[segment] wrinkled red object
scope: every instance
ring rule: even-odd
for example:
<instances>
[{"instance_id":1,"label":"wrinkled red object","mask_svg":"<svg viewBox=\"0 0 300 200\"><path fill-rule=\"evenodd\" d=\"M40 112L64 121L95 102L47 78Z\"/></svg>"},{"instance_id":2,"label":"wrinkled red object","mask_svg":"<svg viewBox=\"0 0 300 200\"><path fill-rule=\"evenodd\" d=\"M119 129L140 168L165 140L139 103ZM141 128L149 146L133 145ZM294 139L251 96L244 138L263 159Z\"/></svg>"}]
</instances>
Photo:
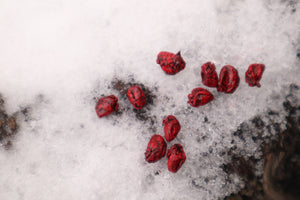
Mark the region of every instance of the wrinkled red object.
<instances>
[{"instance_id":1,"label":"wrinkled red object","mask_svg":"<svg viewBox=\"0 0 300 200\"><path fill-rule=\"evenodd\" d=\"M202 82L203 84L209 87L216 87L218 83L218 76L216 70L216 68L214 64L210 62L206 62L208 63L203 64L201 68L201 72Z\"/></svg>"},{"instance_id":2,"label":"wrinkled red object","mask_svg":"<svg viewBox=\"0 0 300 200\"><path fill-rule=\"evenodd\" d=\"M119 105L118 102L118 98L113 95L108 96L104 97L103 97L98 100L95 107L96 112L99 118L106 116L111 114L112 112L117 110Z\"/></svg>"},{"instance_id":3,"label":"wrinkled red object","mask_svg":"<svg viewBox=\"0 0 300 200\"><path fill-rule=\"evenodd\" d=\"M129 100L132 105L137 109L141 109L145 106L146 102L146 97L143 91L138 85L133 85L135 86L132 86L128 89L127 94Z\"/></svg>"},{"instance_id":4,"label":"wrinkled red object","mask_svg":"<svg viewBox=\"0 0 300 200\"><path fill-rule=\"evenodd\" d=\"M261 86L259 82L261 80L263 72L264 72L265 66L264 64L258 64L254 63L256 64L251 64L245 74L245 78L246 82L247 83L252 87L256 86L259 87Z\"/></svg>"},{"instance_id":5,"label":"wrinkled red object","mask_svg":"<svg viewBox=\"0 0 300 200\"><path fill-rule=\"evenodd\" d=\"M163 157L165 156L166 152L167 145L162 136L156 134L152 136L148 144L145 154L145 160L150 163L151 163L155 162L159 160Z\"/></svg>"},{"instance_id":6,"label":"wrinkled red object","mask_svg":"<svg viewBox=\"0 0 300 200\"><path fill-rule=\"evenodd\" d=\"M221 70L220 72L218 85L217 89L219 92L232 93L234 92L239 85L240 79L238 73L238 72L233 66L229 65L225 65Z\"/></svg>"},{"instance_id":7,"label":"wrinkled red object","mask_svg":"<svg viewBox=\"0 0 300 200\"><path fill-rule=\"evenodd\" d=\"M199 87L192 90L191 94L188 95L188 99L189 99L188 103L192 106L194 107L198 107L204 105L208 103L214 99L214 96L207 90Z\"/></svg>"},{"instance_id":8,"label":"wrinkled red object","mask_svg":"<svg viewBox=\"0 0 300 200\"><path fill-rule=\"evenodd\" d=\"M164 72L170 75L174 75L179 72L185 68L185 62L181 56L180 51L176 54L171 53L167 52L160 52L157 57L157 64L159 64Z\"/></svg>"},{"instance_id":9,"label":"wrinkled red object","mask_svg":"<svg viewBox=\"0 0 300 200\"><path fill-rule=\"evenodd\" d=\"M168 162L168 170L171 172L176 173L181 167L185 161L186 160L186 156L182 146L179 144L175 144L168 150L167 154Z\"/></svg>"},{"instance_id":10,"label":"wrinkled red object","mask_svg":"<svg viewBox=\"0 0 300 200\"><path fill-rule=\"evenodd\" d=\"M179 121L172 115L168 115L163 121L165 137L166 141L170 142L171 141L174 139L175 139L181 128Z\"/></svg>"}]
</instances>

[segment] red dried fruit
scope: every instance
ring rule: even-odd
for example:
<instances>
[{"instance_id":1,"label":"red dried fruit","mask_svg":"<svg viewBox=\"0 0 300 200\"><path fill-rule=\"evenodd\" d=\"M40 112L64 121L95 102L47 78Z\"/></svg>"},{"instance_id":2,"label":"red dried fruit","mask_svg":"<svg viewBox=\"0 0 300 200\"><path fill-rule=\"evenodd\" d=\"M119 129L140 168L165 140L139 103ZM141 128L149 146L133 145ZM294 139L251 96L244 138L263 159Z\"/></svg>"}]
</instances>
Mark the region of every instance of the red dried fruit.
<instances>
[{"instance_id":1,"label":"red dried fruit","mask_svg":"<svg viewBox=\"0 0 300 200\"><path fill-rule=\"evenodd\" d=\"M119 105L118 102L118 98L113 95L108 96L104 97L103 97L98 100L95 107L96 112L99 118L106 116L112 113L112 112L117 110Z\"/></svg>"},{"instance_id":2,"label":"red dried fruit","mask_svg":"<svg viewBox=\"0 0 300 200\"><path fill-rule=\"evenodd\" d=\"M162 136L158 135L153 135L150 140L147 147L145 154L145 160L150 163L151 163L155 162L159 160L163 157L165 156L166 152L167 145Z\"/></svg>"},{"instance_id":3,"label":"red dried fruit","mask_svg":"<svg viewBox=\"0 0 300 200\"><path fill-rule=\"evenodd\" d=\"M135 85L133 86L132 86L128 89L127 94L129 100L132 105L137 109L141 109L145 106L146 102L146 97L143 91L139 86Z\"/></svg>"},{"instance_id":4,"label":"red dried fruit","mask_svg":"<svg viewBox=\"0 0 300 200\"><path fill-rule=\"evenodd\" d=\"M171 141L174 139L175 139L181 128L179 121L172 115L168 115L163 121L165 137L166 141L170 142Z\"/></svg>"},{"instance_id":5,"label":"red dried fruit","mask_svg":"<svg viewBox=\"0 0 300 200\"><path fill-rule=\"evenodd\" d=\"M157 57L157 64L159 64L164 72L170 75L174 75L185 68L185 62L181 56L180 51L176 54L175 54L167 52L160 52Z\"/></svg>"},{"instance_id":6,"label":"red dried fruit","mask_svg":"<svg viewBox=\"0 0 300 200\"><path fill-rule=\"evenodd\" d=\"M220 73L219 80L218 84L217 89L219 92L232 93L234 92L239 85L240 79L238 73L238 72L233 66L229 65L225 65L221 70Z\"/></svg>"},{"instance_id":7,"label":"red dried fruit","mask_svg":"<svg viewBox=\"0 0 300 200\"><path fill-rule=\"evenodd\" d=\"M204 105L208 103L214 99L214 96L207 90L199 87L192 90L191 94L188 95L188 99L189 99L188 103L192 106L194 107L198 107Z\"/></svg>"},{"instance_id":8,"label":"red dried fruit","mask_svg":"<svg viewBox=\"0 0 300 200\"><path fill-rule=\"evenodd\" d=\"M245 79L247 84L248 83L251 87L255 86L259 87L261 86L259 82L260 81L265 68L265 65L263 64L258 64L254 63L256 64L251 64L245 74Z\"/></svg>"},{"instance_id":9,"label":"red dried fruit","mask_svg":"<svg viewBox=\"0 0 300 200\"><path fill-rule=\"evenodd\" d=\"M201 72L202 82L203 84L209 87L216 87L218 83L218 74L217 76L216 68L214 64L210 62L206 62L208 63L203 64L201 68Z\"/></svg>"},{"instance_id":10,"label":"red dried fruit","mask_svg":"<svg viewBox=\"0 0 300 200\"><path fill-rule=\"evenodd\" d=\"M174 144L168 151L167 155L168 161L168 170L171 172L176 173L181 167L185 161L186 160L186 156L182 146L179 144Z\"/></svg>"}]
</instances>

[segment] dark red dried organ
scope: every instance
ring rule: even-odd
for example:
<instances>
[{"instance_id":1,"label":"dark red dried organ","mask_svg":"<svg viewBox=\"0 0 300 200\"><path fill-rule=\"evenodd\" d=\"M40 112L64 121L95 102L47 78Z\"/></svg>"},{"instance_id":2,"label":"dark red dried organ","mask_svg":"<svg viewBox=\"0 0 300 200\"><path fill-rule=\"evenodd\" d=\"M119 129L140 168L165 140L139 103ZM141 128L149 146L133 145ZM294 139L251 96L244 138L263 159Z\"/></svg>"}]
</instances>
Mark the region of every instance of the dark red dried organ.
<instances>
[{"instance_id":1,"label":"dark red dried organ","mask_svg":"<svg viewBox=\"0 0 300 200\"><path fill-rule=\"evenodd\" d=\"M238 73L238 72L234 67L230 65L223 66L220 72L218 85L217 89L219 92L232 93L234 92L239 85L240 79Z\"/></svg>"},{"instance_id":2,"label":"dark red dried organ","mask_svg":"<svg viewBox=\"0 0 300 200\"><path fill-rule=\"evenodd\" d=\"M171 172L176 173L181 167L185 161L186 160L186 156L182 146L179 144L175 144L168 150L167 154L168 162L168 170Z\"/></svg>"},{"instance_id":3,"label":"dark red dried organ","mask_svg":"<svg viewBox=\"0 0 300 200\"><path fill-rule=\"evenodd\" d=\"M189 99L188 103L192 106L194 107L198 107L204 105L208 103L214 99L214 97L208 90L199 87L192 90L191 94L188 95L188 99Z\"/></svg>"},{"instance_id":4,"label":"dark red dried organ","mask_svg":"<svg viewBox=\"0 0 300 200\"><path fill-rule=\"evenodd\" d=\"M218 76L216 70L216 68L214 64L210 62L206 62L208 63L203 64L201 68L201 72L202 82L203 84L209 87L216 87L218 83Z\"/></svg>"},{"instance_id":5,"label":"dark red dried organ","mask_svg":"<svg viewBox=\"0 0 300 200\"><path fill-rule=\"evenodd\" d=\"M163 121L165 137L166 141L170 142L171 141L176 138L181 128L179 121L177 120L175 116L171 115L168 115Z\"/></svg>"},{"instance_id":6,"label":"dark red dried organ","mask_svg":"<svg viewBox=\"0 0 300 200\"><path fill-rule=\"evenodd\" d=\"M145 106L146 102L146 97L143 91L139 86L135 85L133 86L132 86L128 89L127 94L129 100L132 105L137 109L141 109Z\"/></svg>"},{"instance_id":7,"label":"dark red dried organ","mask_svg":"<svg viewBox=\"0 0 300 200\"><path fill-rule=\"evenodd\" d=\"M157 57L157 64L159 64L164 72L170 75L174 75L179 72L185 68L185 62L181 56L180 51L176 54L175 54L168 52L160 52Z\"/></svg>"},{"instance_id":8,"label":"dark red dried organ","mask_svg":"<svg viewBox=\"0 0 300 200\"><path fill-rule=\"evenodd\" d=\"M148 144L145 154L145 160L150 163L151 163L155 162L159 160L163 157L165 156L166 152L167 145L162 136L156 134L152 136Z\"/></svg>"},{"instance_id":9,"label":"dark red dried organ","mask_svg":"<svg viewBox=\"0 0 300 200\"><path fill-rule=\"evenodd\" d=\"M264 64L258 64L254 63L256 64L251 64L245 74L245 78L246 82L247 83L252 87L256 86L259 87L261 86L259 82L261 80L263 72L264 72L265 66Z\"/></svg>"},{"instance_id":10,"label":"dark red dried organ","mask_svg":"<svg viewBox=\"0 0 300 200\"><path fill-rule=\"evenodd\" d=\"M95 107L95 110L99 118L106 116L111 114L112 112L117 110L119 105L118 102L118 98L113 95L108 96L104 97L103 97L98 100Z\"/></svg>"}]
</instances>

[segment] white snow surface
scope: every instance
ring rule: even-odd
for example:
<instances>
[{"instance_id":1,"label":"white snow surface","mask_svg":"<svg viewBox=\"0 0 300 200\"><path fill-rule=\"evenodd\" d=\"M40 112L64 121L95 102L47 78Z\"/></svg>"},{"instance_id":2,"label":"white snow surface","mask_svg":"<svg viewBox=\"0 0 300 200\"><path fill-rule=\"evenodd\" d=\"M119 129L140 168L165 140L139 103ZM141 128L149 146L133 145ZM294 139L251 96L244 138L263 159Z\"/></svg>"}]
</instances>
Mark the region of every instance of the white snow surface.
<instances>
[{"instance_id":1,"label":"white snow surface","mask_svg":"<svg viewBox=\"0 0 300 200\"><path fill-rule=\"evenodd\" d=\"M299 61L296 56L299 47L300 5L297 1L253 0L186 0L154 0L150 1L130 0L0 0L0 93L4 96L7 112L11 114L26 106L31 107L29 120L19 119L19 131L13 139L12 149L6 150L0 145L0 200L59 200L162 199L219 199L239 189L244 183L237 177L233 178L233 182L225 184L226 175L220 167L226 161L219 153L229 148L233 132L240 123L270 108L280 108L270 97L277 95L284 86L290 83L299 83ZM151 165L144 160L144 153L149 140L153 134L163 134L162 121L165 115L175 115L181 124L181 130L177 138L168 144L168 148L175 143L182 143L188 159L176 174L167 171L167 157ZM150 123L138 120L128 100L124 99L117 90L112 89L111 81L116 78L129 82L133 78L150 89L156 96L152 105L147 105L147 114L156 117L154 123L155 131L150 129ZM218 93L215 88L206 88L201 82L200 72L201 64L211 60L216 64L217 72L226 64L234 65L238 69L241 79L239 88L232 94ZM186 62L186 68L175 76L166 75L156 63L156 56L160 51L181 52L183 58ZM130 107L121 114L98 119L94 110L95 98L112 94L119 97L120 108ZM213 93L215 100L204 106L193 109L187 102L187 96L195 87L204 87ZM267 66L261 82L262 88L250 87L245 83L244 75L250 63L263 63ZM244 152L253 153L254 147L246 143ZM203 122L206 116L209 122Z\"/></svg>"}]
</instances>

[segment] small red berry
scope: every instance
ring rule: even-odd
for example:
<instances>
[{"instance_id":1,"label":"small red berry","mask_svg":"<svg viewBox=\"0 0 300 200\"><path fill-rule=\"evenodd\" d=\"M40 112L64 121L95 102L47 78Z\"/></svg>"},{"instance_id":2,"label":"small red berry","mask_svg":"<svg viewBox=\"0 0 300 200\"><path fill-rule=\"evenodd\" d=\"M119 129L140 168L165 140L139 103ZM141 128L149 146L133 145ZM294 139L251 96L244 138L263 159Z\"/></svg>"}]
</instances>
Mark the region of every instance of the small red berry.
<instances>
[{"instance_id":1,"label":"small red berry","mask_svg":"<svg viewBox=\"0 0 300 200\"><path fill-rule=\"evenodd\" d=\"M150 163L151 163L155 162L159 160L163 157L165 156L166 152L167 145L162 136L158 135L153 135L150 140L147 147L145 154L145 160Z\"/></svg>"},{"instance_id":2,"label":"small red berry","mask_svg":"<svg viewBox=\"0 0 300 200\"><path fill-rule=\"evenodd\" d=\"M219 92L232 93L234 92L239 85L240 79L238 73L238 72L233 66L229 65L225 65L221 70L220 73L218 85L217 89Z\"/></svg>"},{"instance_id":3,"label":"small red berry","mask_svg":"<svg viewBox=\"0 0 300 200\"><path fill-rule=\"evenodd\" d=\"M171 141L174 139L175 139L181 128L179 121L172 115L168 115L163 121L165 137L166 141L170 142Z\"/></svg>"},{"instance_id":4,"label":"small red berry","mask_svg":"<svg viewBox=\"0 0 300 200\"><path fill-rule=\"evenodd\" d=\"M96 112L99 118L106 116L111 114L112 112L117 110L119 105L118 102L118 98L113 95L108 96L104 97L103 97L98 100L95 107Z\"/></svg>"},{"instance_id":5,"label":"small red berry","mask_svg":"<svg viewBox=\"0 0 300 200\"><path fill-rule=\"evenodd\" d=\"M135 85L133 86L132 86L128 89L127 94L129 100L132 105L137 109L141 109L145 106L146 102L146 97L143 91L139 86Z\"/></svg>"},{"instance_id":6,"label":"small red berry","mask_svg":"<svg viewBox=\"0 0 300 200\"><path fill-rule=\"evenodd\" d=\"M206 62L208 63L203 64L201 68L201 72L202 82L203 84L209 87L216 87L218 83L218 76L216 70L216 68L214 64L210 62Z\"/></svg>"},{"instance_id":7,"label":"small red berry","mask_svg":"<svg viewBox=\"0 0 300 200\"><path fill-rule=\"evenodd\" d=\"M176 54L175 54L167 52L160 52L157 57L157 64L159 64L164 72L170 75L174 75L179 72L185 68L185 62L181 56L180 51Z\"/></svg>"},{"instance_id":8,"label":"small red berry","mask_svg":"<svg viewBox=\"0 0 300 200\"><path fill-rule=\"evenodd\" d=\"M208 103L214 99L214 96L207 90L199 87L192 90L191 94L188 95L188 99L189 99L188 103L192 106L194 107L198 107L204 105Z\"/></svg>"},{"instance_id":9,"label":"small red berry","mask_svg":"<svg viewBox=\"0 0 300 200\"><path fill-rule=\"evenodd\" d=\"M261 86L259 82L260 81L265 68L265 65L263 64L258 64L254 63L256 64L251 64L248 69L246 73L245 72L245 77L246 83L248 83L251 87L255 86L259 87Z\"/></svg>"},{"instance_id":10,"label":"small red berry","mask_svg":"<svg viewBox=\"0 0 300 200\"><path fill-rule=\"evenodd\" d=\"M174 144L168 151L167 155L168 161L168 170L171 172L176 173L181 167L185 161L186 160L186 156L182 146L179 144Z\"/></svg>"}]
</instances>

